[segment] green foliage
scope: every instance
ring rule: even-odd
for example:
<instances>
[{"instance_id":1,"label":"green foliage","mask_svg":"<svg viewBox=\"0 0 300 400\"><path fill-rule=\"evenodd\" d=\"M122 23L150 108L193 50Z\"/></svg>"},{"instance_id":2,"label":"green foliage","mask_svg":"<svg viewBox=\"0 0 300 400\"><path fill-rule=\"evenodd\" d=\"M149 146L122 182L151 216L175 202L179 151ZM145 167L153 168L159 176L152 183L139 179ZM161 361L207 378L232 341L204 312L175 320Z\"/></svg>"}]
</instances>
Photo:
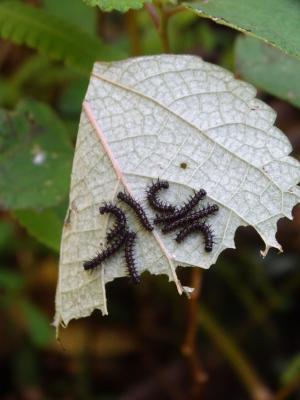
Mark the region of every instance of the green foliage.
<instances>
[{"instance_id":1,"label":"green foliage","mask_svg":"<svg viewBox=\"0 0 300 400\"><path fill-rule=\"evenodd\" d=\"M3 246L3 249L8 243L13 233L12 224L8 222L4 221L2 221L0 225L0 250Z\"/></svg>"},{"instance_id":2,"label":"green foliage","mask_svg":"<svg viewBox=\"0 0 300 400\"><path fill-rule=\"evenodd\" d=\"M24 61L17 70L12 73L6 80L0 81L2 88L0 96L0 103L2 107L9 108L15 108L21 97L33 97L44 102L50 102L57 91L77 80L83 80L88 81L87 77L84 77L71 68L67 68L62 64L52 61L48 57L37 54L35 54Z\"/></svg>"},{"instance_id":3,"label":"green foliage","mask_svg":"<svg viewBox=\"0 0 300 400\"><path fill-rule=\"evenodd\" d=\"M31 209L21 210L17 210L13 213L21 225L25 227L29 233L39 241L47 246L52 249L58 252L60 245L60 238L62 230L63 220L60 211L60 207L53 207L53 208L40 211L30 210ZM64 210L67 210L67 205L65 205Z\"/></svg>"},{"instance_id":4,"label":"green foliage","mask_svg":"<svg viewBox=\"0 0 300 400\"><path fill-rule=\"evenodd\" d=\"M9 292L16 291L20 290L23 286L24 285L24 281L22 277L16 273L9 270L1 267L0 270L0 290L4 290Z\"/></svg>"},{"instance_id":5,"label":"green foliage","mask_svg":"<svg viewBox=\"0 0 300 400\"><path fill-rule=\"evenodd\" d=\"M1 130L0 143L1 158L0 163L0 201L3 206L13 209L28 208L45 208L59 203L66 197L68 190L72 156L72 148L66 135L64 126L54 113L45 105L30 100L21 104L13 114L3 110L0 113Z\"/></svg>"},{"instance_id":6,"label":"green foliage","mask_svg":"<svg viewBox=\"0 0 300 400\"><path fill-rule=\"evenodd\" d=\"M53 340L53 329L51 329L49 322L45 316L35 305L28 301L23 298L20 302L20 307L24 315L25 320L27 325L27 329L31 339L33 343L36 347L42 347L49 343L52 338Z\"/></svg>"},{"instance_id":7,"label":"green foliage","mask_svg":"<svg viewBox=\"0 0 300 400\"><path fill-rule=\"evenodd\" d=\"M209 18L215 22L238 30L263 40L283 51L300 59L300 26L299 22L300 8L300 2L293 0L238 0L215 0L213 1L198 1L190 3L184 3L187 7L202 17Z\"/></svg>"},{"instance_id":8,"label":"green foliage","mask_svg":"<svg viewBox=\"0 0 300 400\"><path fill-rule=\"evenodd\" d=\"M250 37L241 37L237 39L235 50L236 69L240 76L260 88L291 103L300 108L300 83L299 79L300 61L295 58L288 56L276 49L267 45L262 42Z\"/></svg>"},{"instance_id":9,"label":"green foliage","mask_svg":"<svg viewBox=\"0 0 300 400\"><path fill-rule=\"evenodd\" d=\"M92 6L96 6L100 7L103 11L107 11L108 12L114 10L125 12L129 10L130 9L138 9L142 7L146 1L149 3L151 0L83 0L87 5Z\"/></svg>"},{"instance_id":10,"label":"green foliage","mask_svg":"<svg viewBox=\"0 0 300 400\"><path fill-rule=\"evenodd\" d=\"M126 395L128 388L121 374L98 374L99 368L105 370L108 358L114 361L113 371L124 371L123 355L139 354L136 336L145 334L137 328L141 325L140 314L149 321L146 340L153 335L157 340L143 350L146 358L156 353L155 368L165 368L158 362L160 348L173 361L178 355L182 338L181 330L186 313L183 302L163 277L155 279L144 273L138 297L145 300L141 302L139 313L131 313L136 304L136 293L129 285L123 286L121 281L111 285L111 325L105 318L88 321L95 337L101 337L101 343L92 340L87 347L85 342L87 323L72 324L63 343L69 351L60 354L60 346L52 347L54 332L50 325L57 274L57 254L59 250L61 231L67 206L71 162L81 108L93 62L127 57L130 51L135 55L158 54L162 52L162 37L144 5L147 0L66 0L14 1L0 0L0 37L6 39L0 47L0 147L0 268L1 358L3 362L4 382L0 391L3 397L34 396L44 398L95 398L105 385L104 397L115 398ZM210 359L215 379L207 380L205 389L217 398L222 398L222 386L230 364L253 398L263 391L252 371L260 370L259 382L274 389L285 385L292 389L299 376L300 362L298 347L298 303L300 282L298 244L296 232L299 226L296 219L287 223L278 236L287 251L283 258L271 254L263 260L251 257L254 245L257 253L258 245L250 231L245 235L241 230L236 237L238 251L224 252L214 268L204 277L205 289L201 295L198 321L202 345L200 359ZM178 9L167 21L167 30L171 53L198 54L204 59L231 69L236 65L236 73L259 88L300 107L300 89L298 76L300 52L300 3L296 0L205 0L186 1L184 12L176 7L182 1L154 0L159 18L162 4L172 14L172 4ZM298 120L289 106L279 104L281 112L280 128L290 128L297 154L299 150ZM233 374L228 387L235 398L246 398ZM138 12L126 14L101 12L115 10L123 12L132 8L141 8ZM69 385L70 371L76 372L76 385ZM127 361L126 367L134 377L135 364ZM168 320L161 332L160 316L168 315ZM185 384L181 397L189 397L189 392ZM189 271L185 270L182 276L187 284ZM246 33L237 38L235 48L236 30ZM20 226L43 245L28 237ZM243 347L252 356L250 361L244 354ZM156 293L153 301L147 301L149 294ZM11 43L30 46L31 51ZM107 385L107 378L114 382L113 388ZM297 393L290 393L291 398L297 397ZM36 101L23 101L29 97ZM128 338L124 341L123 329ZM213 21L227 26L217 26ZM88 368L81 368L86 361ZM134 383L130 382L129 394ZM54 152L59 158L51 158Z\"/></svg>"},{"instance_id":11,"label":"green foliage","mask_svg":"<svg viewBox=\"0 0 300 400\"><path fill-rule=\"evenodd\" d=\"M290 360L282 375L281 379L283 384L288 384L295 380L300 374L300 354L298 353Z\"/></svg>"},{"instance_id":12,"label":"green foliage","mask_svg":"<svg viewBox=\"0 0 300 400\"><path fill-rule=\"evenodd\" d=\"M81 29L92 35L96 35L96 25L97 21L96 10L89 7L86 7L82 0L43 0L42 2L44 10L62 19L68 20L71 23L77 26Z\"/></svg>"},{"instance_id":13,"label":"green foliage","mask_svg":"<svg viewBox=\"0 0 300 400\"><path fill-rule=\"evenodd\" d=\"M70 84L62 94L59 103L60 110L66 115L71 116L78 116L80 113L82 104L82 100L84 97L88 84L88 80L83 78L81 79L77 79L70 83Z\"/></svg>"},{"instance_id":14,"label":"green foliage","mask_svg":"<svg viewBox=\"0 0 300 400\"><path fill-rule=\"evenodd\" d=\"M55 59L61 60L85 73L89 72L94 62L99 59L111 59L112 53L107 47L102 44L100 40L80 30L77 26L73 25L62 19L47 13L42 10L20 3L12 1L0 2L0 37L10 40L18 44L25 44L30 47L36 49L40 52L49 56Z\"/></svg>"}]
</instances>

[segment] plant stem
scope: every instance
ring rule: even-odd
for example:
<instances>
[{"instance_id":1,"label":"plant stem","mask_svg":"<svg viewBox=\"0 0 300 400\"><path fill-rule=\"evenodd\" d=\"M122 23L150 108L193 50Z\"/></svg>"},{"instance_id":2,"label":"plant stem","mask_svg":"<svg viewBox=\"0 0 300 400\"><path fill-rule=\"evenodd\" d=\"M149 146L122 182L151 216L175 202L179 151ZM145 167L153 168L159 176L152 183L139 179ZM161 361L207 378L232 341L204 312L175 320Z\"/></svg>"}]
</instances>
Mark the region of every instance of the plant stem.
<instances>
[{"instance_id":1,"label":"plant stem","mask_svg":"<svg viewBox=\"0 0 300 400\"><path fill-rule=\"evenodd\" d=\"M129 10L125 15L126 26L130 42L131 50L131 55L133 56L137 56L141 54L141 47L140 40L139 27L137 21L137 14L135 10Z\"/></svg>"},{"instance_id":2,"label":"plant stem","mask_svg":"<svg viewBox=\"0 0 300 400\"><path fill-rule=\"evenodd\" d=\"M186 331L185 338L181 350L183 356L187 359L193 379L193 395L198 398L203 384L207 379L207 374L203 370L199 363L197 355L196 337L197 329L197 303L201 293L202 281L202 270L198 268L193 268L192 275L192 280L191 285L194 289L188 302L187 309L187 318Z\"/></svg>"},{"instance_id":3,"label":"plant stem","mask_svg":"<svg viewBox=\"0 0 300 400\"><path fill-rule=\"evenodd\" d=\"M160 24L160 17L155 6L152 4L147 3L146 5L145 3L145 8L147 11L150 17L151 18L156 29L159 30Z\"/></svg>"},{"instance_id":4,"label":"plant stem","mask_svg":"<svg viewBox=\"0 0 300 400\"><path fill-rule=\"evenodd\" d=\"M168 32L168 25L169 17L165 12L165 11L164 7L161 7L161 15L159 31L160 36L162 45L163 52L166 53L170 53L170 48Z\"/></svg>"},{"instance_id":5,"label":"plant stem","mask_svg":"<svg viewBox=\"0 0 300 400\"><path fill-rule=\"evenodd\" d=\"M267 387L262 382L252 367L249 361L240 349L224 331L222 328L203 305L200 306L198 310L197 318L198 322L218 347L224 356L229 362L244 385L253 400L271 400L275 398Z\"/></svg>"},{"instance_id":6,"label":"plant stem","mask_svg":"<svg viewBox=\"0 0 300 400\"><path fill-rule=\"evenodd\" d=\"M163 51L165 53L169 53L170 51L170 47L168 33L168 23L169 19L173 14L171 13L171 9L167 8L160 4L158 6L160 11L160 15L158 12L156 7L152 4L147 4L146 3L145 8L149 14L149 15L153 22L155 27L159 34Z\"/></svg>"},{"instance_id":7,"label":"plant stem","mask_svg":"<svg viewBox=\"0 0 300 400\"><path fill-rule=\"evenodd\" d=\"M171 7L165 8L165 12L167 15L169 17L173 16L181 12L186 11L187 11L186 7L183 6L183 5L179 5L175 7Z\"/></svg>"}]
</instances>

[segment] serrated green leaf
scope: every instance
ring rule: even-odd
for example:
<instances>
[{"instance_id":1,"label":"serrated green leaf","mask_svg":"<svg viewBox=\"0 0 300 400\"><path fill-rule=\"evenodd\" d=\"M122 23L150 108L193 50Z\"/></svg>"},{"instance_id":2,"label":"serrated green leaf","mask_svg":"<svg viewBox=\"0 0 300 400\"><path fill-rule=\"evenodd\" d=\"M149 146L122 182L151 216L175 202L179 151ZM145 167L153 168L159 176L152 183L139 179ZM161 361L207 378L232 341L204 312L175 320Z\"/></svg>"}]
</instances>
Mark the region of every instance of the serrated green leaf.
<instances>
[{"instance_id":1,"label":"serrated green leaf","mask_svg":"<svg viewBox=\"0 0 300 400\"><path fill-rule=\"evenodd\" d=\"M61 207L65 212L67 205L64 206L61 206L43 210L42 211L28 210L30 209L22 210L15 210L13 214L20 224L25 227L29 234L36 238L40 242L44 244L54 250L58 252L59 251L60 239L62 230L63 222L63 217L61 214Z\"/></svg>"},{"instance_id":2,"label":"serrated green leaf","mask_svg":"<svg viewBox=\"0 0 300 400\"><path fill-rule=\"evenodd\" d=\"M146 1L147 3L151 2L151 0L83 0L87 5L92 6L97 6L103 10L109 12L115 10L123 12L129 11L127 10L131 9L137 9L142 8Z\"/></svg>"},{"instance_id":3,"label":"serrated green leaf","mask_svg":"<svg viewBox=\"0 0 300 400\"><path fill-rule=\"evenodd\" d=\"M42 10L25 4L12 1L5 1L0 3L0 37L10 40L18 44L24 44L39 51L55 59L61 60L68 64L85 73L89 72L93 64L97 60L102 59L106 60L117 57L116 51L103 44L100 40L88 34L81 30L75 25L70 24L65 20L49 14Z\"/></svg>"},{"instance_id":4,"label":"serrated green leaf","mask_svg":"<svg viewBox=\"0 0 300 400\"><path fill-rule=\"evenodd\" d=\"M215 22L238 30L263 40L283 51L293 56L300 58L300 26L299 22L300 10L300 2L292 0L251 0L253 1L245 0L211 0L209 1L198 1L190 3L186 2L185 6L203 17L211 19Z\"/></svg>"},{"instance_id":5,"label":"serrated green leaf","mask_svg":"<svg viewBox=\"0 0 300 400\"><path fill-rule=\"evenodd\" d=\"M236 70L239 75L256 86L268 92L285 100L300 108L300 83L299 79L300 61L296 58L287 56L280 51L259 41L254 38L240 36L237 40L235 48L236 62Z\"/></svg>"},{"instance_id":6,"label":"serrated green leaf","mask_svg":"<svg viewBox=\"0 0 300 400\"><path fill-rule=\"evenodd\" d=\"M11 113L0 109L0 150L1 154L0 165L0 205L11 209L34 208L46 208L58 204L66 197L69 185L69 178L72 156L72 148L67 138L67 134L63 125L50 108L43 104L33 101L28 101L21 104L15 112Z\"/></svg>"}]
</instances>

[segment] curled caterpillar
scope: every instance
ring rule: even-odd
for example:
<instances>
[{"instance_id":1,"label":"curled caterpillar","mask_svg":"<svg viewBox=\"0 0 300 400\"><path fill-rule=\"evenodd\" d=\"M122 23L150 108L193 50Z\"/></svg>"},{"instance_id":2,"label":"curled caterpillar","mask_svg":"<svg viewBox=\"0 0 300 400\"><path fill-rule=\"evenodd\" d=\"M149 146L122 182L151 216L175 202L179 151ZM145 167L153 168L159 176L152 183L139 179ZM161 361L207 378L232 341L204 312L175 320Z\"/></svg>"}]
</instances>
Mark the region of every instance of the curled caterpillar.
<instances>
[{"instance_id":1,"label":"curled caterpillar","mask_svg":"<svg viewBox=\"0 0 300 400\"><path fill-rule=\"evenodd\" d=\"M177 235L175 239L178 243L180 243L190 234L194 232L200 231L203 234L205 243L205 249L207 252L211 252L213 247L214 242L213 238L214 239L210 226L209 226L203 222L196 221L181 230Z\"/></svg>"},{"instance_id":2,"label":"curled caterpillar","mask_svg":"<svg viewBox=\"0 0 300 400\"><path fill-rule=\"evenodd\" d=\"M218 205L216 204L212 204L214 205L208 205L199 210L189 214L182 218L170 223L163 226L162 231L163 233L167 233L182 227L186 227L193 222L195 222L212 214L216 213L219 209Z\"/></svg>"},{"instance_id":3,"label":"curled caterpillar","mask_svg":"<svg viewBox=\"0 0 300 400\"><path fill-rule=\"evenodd\" d=\"M152 183L153 184L146 189L147 199L151 207L156 210L165 213L175 212L176 208L176 207L166 202L162 201L157 197L158 193L159 190L164 189L168 189L170 184L166 181L161 181L158 179L157 181Z\"/></svg>"},{"instance_id":4,"label":"curled caterpillar","mask_svg":"<svg viewBox=\"0 0 300 400\"><path fill-rule=\"evenodd\" d=\"M125 254L126 266L130 277L132 282L136 284L140 283L140 277L137 271L134 255L134 248L136 237L136 233L134 232L129 232L126 234L125 247Z\"/></svg>"},{"instance_id":5,"label":"curled caterpillar","mask_svg":"<svg viewBox=\"0 0 300 400\"><path fill-rule=\"evenodd\" d=\"M151 231L153 230L153 227L148 218L144 210L140 204L131 196L128 194L123 192L119 192L117 196L119 200L121 200L131 207L137 216L143 226L146 230Z\"/></svg>"},{"instance_id":6,"label":"curled caterpillar","mask_svg":"<svg viewBox=\"0 0 300 400\"><path fill-rule=\"evenodd\" d=\"M156 216L155 220L154 221L155 224L166 223L170 223L182 218L188 214L206 195L206 191L203 189L201 189L193 195L188 202L183 205L182 207L171 214L161 215Z\"/></svg>"},{"instance_id":7,"label":"curled caterpillar","mask_svg":"<svg viewBox=\"0 0 300 400\"><path fill-rule=\"evenodd\" d=\"M124 230L119 234L119 236L112 241L104 250L99 253L93 258L89 260L84 262L83 266L85 270L89 270L94 269L98 266L105 260L112 256L113 255L121 248L125 241L127 236L127 232L128 231Z\"/></svg>"},{"instance_id":8,"label":"curled caterpillar","mask_svg":"<svg viewBox=\"0 0 300 400\"><path fill-rule=\"evenodd\" d=\"M116 219L116 222L112 228L107 234L106 238L108 242L109 242L116 237L126 228L127 220L124 212L118 207L113 204L109 203L99 208L100 215L101 214L110 213L114 215Z\"/></svg>"}]
</instances>

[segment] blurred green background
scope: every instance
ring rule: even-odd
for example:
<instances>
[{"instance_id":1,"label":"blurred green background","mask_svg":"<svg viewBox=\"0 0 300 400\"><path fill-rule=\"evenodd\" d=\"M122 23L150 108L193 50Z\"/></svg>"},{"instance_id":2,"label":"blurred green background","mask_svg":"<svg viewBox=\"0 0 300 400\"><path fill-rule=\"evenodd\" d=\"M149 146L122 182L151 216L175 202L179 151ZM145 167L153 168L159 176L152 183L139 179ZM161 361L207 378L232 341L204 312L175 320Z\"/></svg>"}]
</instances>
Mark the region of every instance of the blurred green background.
<instances>
[{"instance_id":1,"label":"blurred green background","mask_svg":"<svg viewBox=\"0 0 300 400\"><path fill-rule=\"evenodd\" d=\"M0 173L0 295L0 399L9 399L233 399L276 400L300 398L300 207L294 208L294 221L279 220L277 237L284 250L283 255L271 250L265 260L259 255L264 245L252 228L239 228L236 235L237 250L225 250L211 270L203 272L201 296L195 305L178 296L174 287L163 277L142 276L142 284L136 289L123 279L110 283L107 291L110 314L104 318L96 312L90 318L71 322L66 330L62 329L59 343L55 339L55 333L50 324L54 314L54 301L61 230L67 204L70 172L80 113L92 63L96 60L114 60L136 55L158 54L163 52L160 37L146 9L124 13L106 13L86 5L80 0L43 0L24 3L0 1ZM299 81L300 61L258 41L186 10L175 14L168 21L170 48L173 53L194 54L231 70L235 75L252 83L259 89L258 96L278 112L276 125L286 133L292 143L295 157L300 159L300 85ZM196 325L196 340L191 358L182 347L192 319ZM195 277L191 268L179 272L181 280L188 286Z\"/></svg>"}]
</instances>

